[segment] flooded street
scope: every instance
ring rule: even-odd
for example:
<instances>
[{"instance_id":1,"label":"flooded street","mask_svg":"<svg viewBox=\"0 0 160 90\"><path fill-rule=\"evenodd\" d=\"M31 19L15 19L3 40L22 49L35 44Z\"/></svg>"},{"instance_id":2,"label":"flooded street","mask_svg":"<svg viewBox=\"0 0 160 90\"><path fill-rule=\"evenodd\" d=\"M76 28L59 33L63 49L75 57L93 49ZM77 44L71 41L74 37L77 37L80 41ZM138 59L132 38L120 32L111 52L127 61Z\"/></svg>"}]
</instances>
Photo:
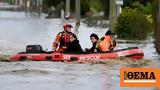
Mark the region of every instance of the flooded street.
<instances>
[{"instance_id":1,"label":"flooded street","mask_svg":"<svg viewBox=\"0 0 160 90\"><path fill-rule=\"evenodd\" d=\"M0 85L4 85L4 83L8 85L6 86L1 86L0 89L1 90L21 90L19 89L27 90L31 90L33 87L34 89L33 90L45 90L43 89L52 90L78 90L104 90L113 88L112 89L112 90L118 88L115 82L115 84L113 83L114 79L118 79L118 71L114 71L114 73L111 72L115 69L111 68L110 68L104 65L97 65L77 64L72 64L60 63L54 62L56 63L46 62L27 62L28 63L24 62L20 63L8 63L6 64L7 66L0 69L4 69L0 72L0 78L2 81L1 83L0 81ZM115 76L114 77L114 78L111 77ZM106 73L111 73L109 74ZM19 85L17 86L14 85ZM18 68L17 66L18 64Z\"/></svg>"},{"instance_id":2,"label":"flooded street","mask_svg":"<svg viewBox=\"0 0 160 90\"><path fill-rule=\"evenodd\" d=\"M119 83L119 70L122 65L116 65L94 64L81 64L75 63L53 62L44 62L25 61L23 62L0 62L0 90L46 90L103 90L129 90L127 89L134 90L134 89L141 90L153 90L153 88L120 88ZM44 50L52 50L52 43L57 33L63 30L63 23L61 19L45 19L45 14L40 18L32 14L26 14L23 12L14 12L0 11L0 55L2 56L6 55L10 55L25 51L26 45L37 44L41 44ZM144 58L151 60L158 63L158 56L155 50L152 38L144 41L139 41L117 40L118 44L116 49L120 49L128 47L138 47L143 50L145 55ZM78 31L74 31L77 35L81 45L83 49L91 47L91 43L89 37L91 33L97 33L99 37L103 36L108 29L104 29L96 27L88 27L82 23ZM157 66L153 64L145 67L152 67ZM75 22L71 22L72 25L75 26Z\"/></svg>"},{"instance_id":3,"label":"flooded street","mask_svg":"<svg viewBox=\"0 0 160 90\"><path fill-rule=\"evenodd\" d=\"M43 19L26 16L24 13L20 13L20 17L13 17L17 14L6 17L8 16L0 17L1 21L0 22L1 28L0 33L1 39L0 37L0 42L3 43L0 49L2 49L0 53L2 54L11 53L11 52L16 53L21 51L25 51L25 47L26 45L35 44L41 44L45 51L46 49L51 50L53 41L57 33L63 30L63 21L62 23L61 19ZM81 30L79 32L75 32L77 35L80 41L80 43L82 46L82 48L86 48L91 46L91 41L90 43L89 35L92 33L97 33L101 36L103 36L106 31L106 29L84 27L83 23L79 29ZM71 22L71 23L74 27L75 22ZM9 13L8 13L9 15L11 14ZM11 44L12 46L12 47L10 46ZM17 15L19 15L18 13ZM9 49L9 53L8 51ZM27 17L24 17L25 16ZM89 44L86 44L87 43Z\"/></svg>"}]
</instances>

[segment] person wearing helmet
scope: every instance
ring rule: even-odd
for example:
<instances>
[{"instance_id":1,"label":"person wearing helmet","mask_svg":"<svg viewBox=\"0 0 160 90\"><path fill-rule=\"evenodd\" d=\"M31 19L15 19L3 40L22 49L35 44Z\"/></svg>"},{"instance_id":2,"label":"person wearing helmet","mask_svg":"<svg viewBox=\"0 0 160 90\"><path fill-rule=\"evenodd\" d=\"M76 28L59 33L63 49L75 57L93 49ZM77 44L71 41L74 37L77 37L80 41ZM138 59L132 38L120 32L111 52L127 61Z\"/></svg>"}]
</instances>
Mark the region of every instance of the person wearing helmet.
<instances>
[{"instance_id":1,"label":"person wearing helmet","mask_svg":"<svg viewBox=\"0 0 160 90\"><path fill-rule=\"evenodd\" d=\"M70 38L71 34L75 34L71 32L72 25L68 24L64 24L63 27L64 31L58 33L53 43L53 51L62 52L66 49L70 41ZM58 49L57 50L57 48L58 48Z\"/></svg>"},{"instance_id":2,"label":"person wearing helmet","mask_svg":"<svg viewBox=\"0 0 160 90\"><path fill-rule=\"evenodd\" d=\"M114 47L115 49L116 44L115 40L114 42L112 36L113 32L112 34L111 30L108 30L105 34L105 36L101 38L99 42L97 43L96 47L98 51L102 52L113 51Z\"/></svg>"}]
</instances>

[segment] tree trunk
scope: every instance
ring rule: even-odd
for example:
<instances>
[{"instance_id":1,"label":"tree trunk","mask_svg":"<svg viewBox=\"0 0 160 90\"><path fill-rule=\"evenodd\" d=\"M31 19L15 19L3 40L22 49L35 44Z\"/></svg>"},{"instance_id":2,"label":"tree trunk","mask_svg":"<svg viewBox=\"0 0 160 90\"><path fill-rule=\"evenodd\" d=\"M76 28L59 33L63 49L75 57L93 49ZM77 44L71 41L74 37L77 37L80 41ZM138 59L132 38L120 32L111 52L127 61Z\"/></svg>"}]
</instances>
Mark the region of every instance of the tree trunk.
<instances>
[{"instance_id":1,"label":"tree trunk","mask_svg":"<svg viewBox=\"0 0 160 90\"><path fill-rule=\"evenodd\" d=\"M155 0L154 3L154 14L152 15L154 15L155 29L155 44L156 50L158 53L159 55L160 53L160 0Z\"/></svg>"}]
</instances>

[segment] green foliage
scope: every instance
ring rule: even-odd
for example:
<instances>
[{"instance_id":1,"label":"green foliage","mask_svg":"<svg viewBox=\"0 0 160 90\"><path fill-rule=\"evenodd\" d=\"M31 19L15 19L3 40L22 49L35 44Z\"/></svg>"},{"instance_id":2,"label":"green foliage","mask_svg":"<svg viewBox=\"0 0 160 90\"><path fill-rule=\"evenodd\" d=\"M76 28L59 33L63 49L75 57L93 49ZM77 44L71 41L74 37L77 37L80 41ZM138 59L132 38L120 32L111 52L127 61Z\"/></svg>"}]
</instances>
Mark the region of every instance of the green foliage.
<instances>
[{"instance_id":1,"label":"green foliage","mask_svg":"<svg viewBox=\"0 0 160 90\"><path fill-rule=\"evenodd\" d=\"M62 4L58 4L53 12L55 16L56 17L62 16L61 15L61 9L65 8L64 7L64 3L60 3Z\"/></svg>"},{"instance_id":2,"label":"green foliage","mask_svg":"<svg viewBox=\"0 0 160 90\"><path fill-rule=\"evenodd\" d=\"M152 27L152 26L148 21L145 14L140 13L142 12L136 12L138 13L134 13L132 16L128 25L129 28L130 26L131 36L129 37L133 37L134 39L134 37L140 39L145 39L148 35L150 31L151 33Z\"/></svg>"},{"instance_id":3,"label":"green foliage","mask_svg":"<svg viewBox=\"0 0 160 90\"><path fill-rule=\"evenodd\" d=\"M43 0L43 4L47 6L49 8L53 6L56 7L60 4L62 3L60 2L65 2L65 0Z\"/></svg>"},{"instance_id":4,"label":"green foliage","mask_svg":"<svg viewBox=\"0 0 160 90\"><path fill-rule=\"evenodd\" d=\"M109 19L109 0L89 0L89 7L91 12L95 13L103 11L104 13L104 19Z\"/></svg>"},{"instance_id":5,"label":"green foliage","mask_svg":"<svg viewBox=\"0 0 160 90\"><path fill-rule=\"evenodd\" d=\"M59 14L61 10L62 9L64 8L64 4L63 7L62 7L62 3L66 2L64 1L66 0L43 0L43 12L48 13L48 12L52 12L52 9L50 8L55 8L54 14L55 12L56 15L60 15Z\"/></svg>"},{"instance_id":6,"label":"green foliage","mask_svg":"<svg viewBox=\"0 0 160 90\"><path fill-rule=\"evenodd\" d=\"M123 0L124 2L123 8L124 7L126 7L127 6L132 8L133 7L133 3L136 2L138 2L143 5L146 6L149 1L151 3L155 0Z\"/></svg>"},{"instance_id":7,"label":"green foliage","mask_svg":"<svg viewBox=\"0 0 160 90\"><path fill-rule=\"evenodd\" d=\"M84 0L82 1L81 2L81 12L82 18L86 13L87 12L90 10L89 5L89 1L88 0Z\"/></svg>"},{"instance_id":8,"label":"green foliage","mask_svg":"<svg viewBox=\"0 0 160 90\"><path fill-rule=\"evenodd\" d=\"M117 24L116 31L118 35L118 37L122 38L129 37L129 34L127 33L130 33L129 26L128 28L129 18L134 14L132 13L136 12L136 9L131 9L128 7L127 7L123 9L121 14L120 15L117 19Z\"/></svg>"},{"instance_id":9,"label":"green foliage","mask_svg":"<svg viewBox=\"0 0 160 90\"><path fill-rule=\"evenodd\" d=\"M109 15L109 0L81 0L81 16L84 17L86 13L87 12L91 12L96 13L102 11L104 12L104 18L107 19L108 19ZM60 5L63 1L64 4L64 8L65 6L65 1L67 0L43 0L43 7L45 10L52 7L55 7L56 10L57 6L59 9L59 3ZM77 0L70 0L70 5L71 13L74 14L75 12L75 1ZM56 12L58 12L57 10Z\"/></svg>"},{"instance_id":10,"label":"green foliage","mask_svg":"<svg viewBox=\"0 0 160 90\"><path fill-rule=\"evenodd\" d=\"M86 14L85 13L89 11L89 4L88 0L83 0L83 2L82 0L80 4L81 6L81 14L82 16ZM71 4L70 8L71 6L71 10L74 14L75 12L75 0L70 0L70 6Z\"/></svg>"},{"instance_id":11,"label":"green foliage","mask_svg":"<svg viewBox=\"0 0 160 90\"><path fill-rule=\"evenodd\" d=\"M98 0L90 0L89 2L90 10L93 12L100 12L102 9L102 3Z\"/></svg>"},{"instance_id":12,"label":"green foliage","mask_svg":"<svg viewBox=\"0 0 160 90\"><path fill-rule=\"evenodd\" d=\"M153 13L152 12L153 8L151 3L149 2L148 2L145 9L145 13L148 15Z\"/></svg>"},{"instance_id":13,"label":"green foliage","mask_svg":"<svg viewBox=\"0 0 160 90\"><path fill-rule=\"evenodd\" d=\"M72 12L75 12L75 0L70 0L70 7Z\"/></svg>"},{"instance_id":14,"label":"green foliage","mask_svg":"<svg viewBox=\"0 0 160 90\"><path fill-rule=\"evenodd\" d=\"M102 9L104 13L104 19L109 19L109 8L110 4L109 6L110 0L100 0L102 4Z\"/></svg>"},{"instance_id":15,"label":"green foliage","mask_svg":"<svg viewBox=\"0 0 160 90\"><path fill-rule=\"evenodd\" d=\"M153 18L151 14L150 15L146 15L147 19L148 22L152 24L153 24Z\"/></svg>"},{"instance_id":16,"label":"green foliage","mask_svg":"<svg viewBox=\"0 0 160 90\"><path fill-rule=\"evenodd\" d=\"M152 28L152 24L149 23L147 19L146 15L138 11L136 10L138 9L132 9L128 7L127 7L123 9L121 14L120 15L117 19L117 21L116 32L119 38L137 39L146 39L147 36L150 31L151 33Z\"/></svg>"},{"instance_id":17,"label":"green foliage","mask_svg":"<svg viewBox=\"0 0 160 90\"><path fill-rule=\"evenodd\" d=\"M133 5L134 8L137 8L137 10L143 12L143 13L148 15L152 13L152 5L149 1L146 5L145 7L142 3L141 5L140 2L134 2Z\"/></svg>"}]
</instances>

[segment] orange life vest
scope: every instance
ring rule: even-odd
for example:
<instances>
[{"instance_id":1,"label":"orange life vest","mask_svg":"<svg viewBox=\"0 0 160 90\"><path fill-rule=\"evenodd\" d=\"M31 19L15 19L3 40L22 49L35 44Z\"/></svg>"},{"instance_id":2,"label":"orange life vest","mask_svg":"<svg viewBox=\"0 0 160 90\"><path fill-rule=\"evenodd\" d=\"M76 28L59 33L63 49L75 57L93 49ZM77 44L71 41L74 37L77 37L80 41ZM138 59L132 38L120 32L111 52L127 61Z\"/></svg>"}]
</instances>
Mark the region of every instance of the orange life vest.
<instances>
[{"instance_id":1,"label":"orange life vest","mask_svg":"<svg viewBox=\"0 0 160 90\"><path fill-rule=\"evenodd\" d=\"M105 38L99 42L98 45L98 49L101 51L109 51L111 46L111 42L110 44L111 40L111 36L108 35L103 37Z\"/></svg>"},{"instance_id":2,"label":"orange life vest","mask_svg":"<svg viewBox=\"0 0 160 90\"><path fill-rule=\"evenodd\" d=\"M58 33L54 42L53 43L53 48L57 49L57 48L59 44L59 47L58 52L59 50L62 51L67 48L68 45L70 41L70 36L72 33L73 32L69 33L65 33L64 31L59 33Z\"/></svg>"}]
</instances>

